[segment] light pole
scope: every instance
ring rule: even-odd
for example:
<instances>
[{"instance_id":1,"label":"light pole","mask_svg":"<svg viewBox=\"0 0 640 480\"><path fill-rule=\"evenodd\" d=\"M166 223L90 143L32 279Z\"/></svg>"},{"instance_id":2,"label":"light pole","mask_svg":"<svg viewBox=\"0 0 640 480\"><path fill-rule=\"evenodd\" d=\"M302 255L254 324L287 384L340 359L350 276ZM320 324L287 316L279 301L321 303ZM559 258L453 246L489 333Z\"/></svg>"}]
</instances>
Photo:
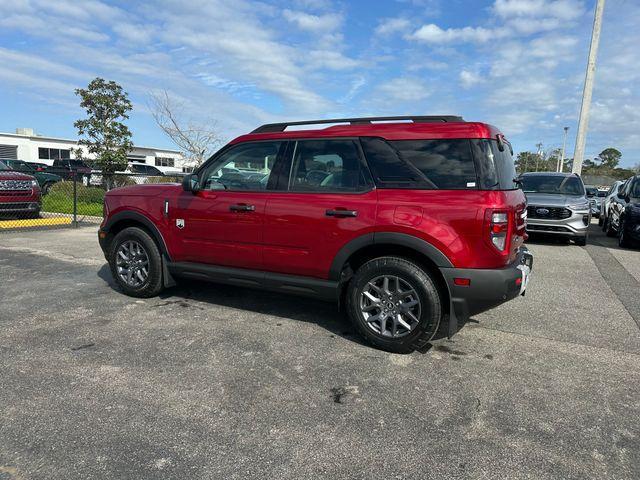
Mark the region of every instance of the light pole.
<instances>
[{"instance_id":1,"label":"light pole","mask_svg":"<svg viewBox=\"0 0 640 480\"><path fill-rule=\"evenodd\" d=\"M564 134L563 145L557 171L561 173L563 170L566 146L567 136L569 128L570 127L566 126L564 128Z\"/></svg>"},{"instance_id":2,"label":"light pole","mask_svg":"<svg viewBox=\"0 0 640 480\"><path fill-rule=\"evenodd\" d=\"M542 155L542 148L543 144L542 143L538 143L537 145L536 143L537 148L536 163L536 172L539 171L539 160L541 159Z\"/></svg>"},{"instance_id":3,"label":"light pole","mask_svg":"<svg viewBox=\"0 0 640 480\"><path fill-rule=\"evenodd\" d=\"M572 170L573 173L581 174L583 160L586 143L586 135L588 127L590 109L594 79L595 73L596 61L601 29L603 12L605 0L597 0L588 61L579 120Z\"/></svg>"}]
</instances>

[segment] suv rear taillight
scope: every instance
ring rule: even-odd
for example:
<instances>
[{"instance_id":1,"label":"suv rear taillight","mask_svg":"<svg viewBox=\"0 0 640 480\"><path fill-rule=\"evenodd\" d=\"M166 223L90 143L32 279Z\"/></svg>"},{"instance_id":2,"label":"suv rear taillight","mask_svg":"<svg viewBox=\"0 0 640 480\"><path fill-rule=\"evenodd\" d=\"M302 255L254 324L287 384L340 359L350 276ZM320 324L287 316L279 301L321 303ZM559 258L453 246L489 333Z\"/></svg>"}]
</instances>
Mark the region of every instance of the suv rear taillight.
<instances>
[{"instance_id":1,"label":"suv rear taillight","mask_svg":"<svg viewBox=\"0 0 640 480\"><path fill-rule=\"evenodd\" d=\"M490 244L501 253L505 253L508 249L509 245L509 240L510 220L511 216L508 211L498 211L488 210L486 217L489 227L488 232Z\"/></svg>"}]
</instances>

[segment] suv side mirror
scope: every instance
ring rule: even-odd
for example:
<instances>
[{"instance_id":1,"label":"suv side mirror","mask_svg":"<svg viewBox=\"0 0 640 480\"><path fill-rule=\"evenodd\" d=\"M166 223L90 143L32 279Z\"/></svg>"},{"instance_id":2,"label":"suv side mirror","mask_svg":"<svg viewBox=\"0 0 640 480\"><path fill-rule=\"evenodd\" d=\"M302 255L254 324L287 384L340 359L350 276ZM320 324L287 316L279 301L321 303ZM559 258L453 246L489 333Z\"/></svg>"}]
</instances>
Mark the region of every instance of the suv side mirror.
<instances>
[{"instance_id":1,"label":"suv side mirror","mask_svg":"<svg viewBox=\"0 0 640 480\"><path fill-rule=\"evenodd\" d=\"M199 190L199 185L198 176L195 174L188 174L183 178L182 185L184 191L195 193Z\"/></svg>"}]
</instances>

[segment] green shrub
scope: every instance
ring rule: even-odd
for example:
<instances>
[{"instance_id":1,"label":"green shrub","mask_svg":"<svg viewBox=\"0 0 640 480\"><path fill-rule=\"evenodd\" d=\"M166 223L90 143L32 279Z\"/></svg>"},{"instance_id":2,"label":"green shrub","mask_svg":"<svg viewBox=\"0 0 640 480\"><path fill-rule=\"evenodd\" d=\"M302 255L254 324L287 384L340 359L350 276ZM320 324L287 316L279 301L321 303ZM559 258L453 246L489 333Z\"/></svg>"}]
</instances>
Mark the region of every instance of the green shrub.
<instances>
[{"instance_id":1,"label":"green shrub","mask_svg":"<svg viewBox=\"0 0 640 480\"><path fill-rule=\"evenodd\" d=\"M50 190L48 195L42 197L42 210L46 212L62 213L73 214L73 182L69 181L62 181L53 185ZM100 187L85 186L77 182L77 211L79 215L101 216L103 206L105 191Z\"/></svg>"},{"instance_id":2,"label":"green shrub","mask_svg":"<svg viewBox=\"0 0 640 480\"><path fill-rule=\"evenodd\" d=\"M151 177L147 177L144 183L147 184L156 184L177 183L181 183L182 179L177 176L153 176Z\"/></svg>"}]
</instances>

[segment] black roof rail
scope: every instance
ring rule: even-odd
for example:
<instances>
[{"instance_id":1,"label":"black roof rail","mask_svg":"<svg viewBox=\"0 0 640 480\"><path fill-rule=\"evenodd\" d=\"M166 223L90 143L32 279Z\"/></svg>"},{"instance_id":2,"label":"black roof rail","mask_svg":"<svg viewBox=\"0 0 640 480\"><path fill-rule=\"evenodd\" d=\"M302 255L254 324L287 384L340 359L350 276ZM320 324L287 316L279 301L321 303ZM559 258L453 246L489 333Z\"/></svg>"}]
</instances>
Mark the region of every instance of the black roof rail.
<instances>
[{"instance_id":1,"label":"black roof rail","mask_svg":"<svg viewBox=\"0 0 640 480\"><path fill-rule=\"evenodd\" d=\"M400 116L378 117L347 118L289 122L266 124L255 129L250 133L268 133L283 132L287 127L292 126L341 123L348 123L352 125L356 125L369 124L373 122L398 121L403 121L410 120L416 123L435 123L458 122L465 122L461 116L443 115L444 116Z\"/></svg>"}]
</instances>

